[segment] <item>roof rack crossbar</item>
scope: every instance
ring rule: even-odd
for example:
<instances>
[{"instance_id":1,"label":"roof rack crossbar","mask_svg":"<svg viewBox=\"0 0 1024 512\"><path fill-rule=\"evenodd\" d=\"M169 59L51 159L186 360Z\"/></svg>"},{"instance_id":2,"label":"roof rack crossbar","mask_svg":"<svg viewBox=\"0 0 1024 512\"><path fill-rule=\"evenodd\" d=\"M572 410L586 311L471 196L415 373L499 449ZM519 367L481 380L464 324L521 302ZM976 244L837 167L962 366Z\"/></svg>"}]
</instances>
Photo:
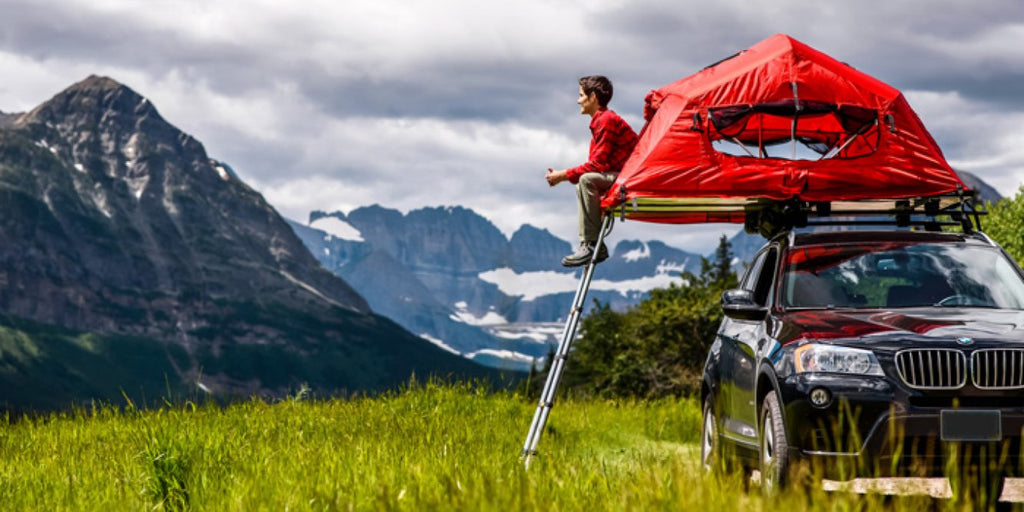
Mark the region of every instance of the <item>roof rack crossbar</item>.
<instances>
[{"instance_id":1,"label":"roof rack crossbar","mask_svg":"<svg viewBox=\"0 0 1024 512\"><path fill-rule=\"evenodd\" d=\"M889 207L882 206L883 201L871 202L810 202L794 199L789 201L767 202L749 206L746 210L745 231L752 233L759 233L768 238L782 230L810 226L889 226L922 228L928 231L938 231L945 227L959 227L965 233L973 233L976 226L981 226L978 217L988 212L974 208L972 201L973 192L960 190L958 195L934 196L892 199ZM973 215L974 223L970 222Z\"/></svg>"},{"instance_id":2,"label":"roof rack crossbar","mask_svg":"<svg viewBox=\"0 0 1024 512\"><path fill-rule=\"evenodd\" d=\"M880 220L844 220L814 221L808 220L807 225L810 226L859 226L890 226L896 223L894 221ZM948 221L940 221L916 219L911 219L907 224L911 226L961 226L962 222Z\"/></svg>"}]
</instances>

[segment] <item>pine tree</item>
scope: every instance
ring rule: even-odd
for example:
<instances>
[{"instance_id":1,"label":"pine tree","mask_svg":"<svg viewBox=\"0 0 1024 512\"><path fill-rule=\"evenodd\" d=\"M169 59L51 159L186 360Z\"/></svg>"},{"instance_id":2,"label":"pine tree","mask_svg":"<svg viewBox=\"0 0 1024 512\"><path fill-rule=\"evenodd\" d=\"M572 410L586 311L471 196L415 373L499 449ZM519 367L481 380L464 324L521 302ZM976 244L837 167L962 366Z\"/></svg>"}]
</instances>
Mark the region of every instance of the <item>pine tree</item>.
<instances>
[{"instance_id":1,"label":"pine tree","mask_svg":"<svg viewBox=\"0 0 1024 512\"><path fill-rule=\"evenodd\" d=\"M716 284L730 288L736 286L736 276L732 269L732 262L734 258L732 251L732 246L725 234L721 234L715 253L713 262L707 259L702 257L702 262L701 279L706 284Z\"/></svg>"}]
</instances>

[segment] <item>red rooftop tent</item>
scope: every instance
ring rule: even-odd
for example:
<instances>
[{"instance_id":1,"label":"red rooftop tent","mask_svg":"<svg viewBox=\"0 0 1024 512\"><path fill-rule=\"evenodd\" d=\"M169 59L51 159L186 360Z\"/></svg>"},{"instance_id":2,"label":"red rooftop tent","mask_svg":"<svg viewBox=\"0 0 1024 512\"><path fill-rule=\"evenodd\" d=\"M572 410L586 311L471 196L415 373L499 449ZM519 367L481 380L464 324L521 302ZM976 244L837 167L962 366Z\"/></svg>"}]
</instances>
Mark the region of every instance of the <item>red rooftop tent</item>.
<instances>
[{"instance_id":1,"label":"red rooftop tent","mask_svg":"<svg viewBox=\"0 0 1024 512\"><path fill-rule=\"evenodd\" d=\"M777 201L837 202L905 198L955 194L967 188L945 160L938 146L898 90L788 36L779 33L713 66L656 90L646 96L645 124L636 148L601 204L607 209L619 207L626 217L666 223L744 222L744 212ZM796 156L797 141L808 148L809 160Z\"/></svg>"}]
</instances>

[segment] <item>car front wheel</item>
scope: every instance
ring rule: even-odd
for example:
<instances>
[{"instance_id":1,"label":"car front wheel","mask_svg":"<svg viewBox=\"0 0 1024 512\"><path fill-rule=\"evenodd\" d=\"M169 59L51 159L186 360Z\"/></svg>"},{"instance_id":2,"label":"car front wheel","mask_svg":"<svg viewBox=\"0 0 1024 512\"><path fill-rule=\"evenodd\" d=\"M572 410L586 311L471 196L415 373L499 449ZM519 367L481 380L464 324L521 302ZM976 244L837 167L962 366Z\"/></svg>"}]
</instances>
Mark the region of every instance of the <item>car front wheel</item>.
<instances>
[{"instance_id":1,"label":"car front wheel","mask_svg":"<svg viewBox=\"0 0 1024 512\"><path fill-rule=\"evenodd\" d=\"M789 459L789 446L784 427L782 412L776 393L772 391L765 397L761 410L760 460L761 486L763 491L767 494L772 494L785 487L789 482L791 461Z\"/></svg>"},{"instance_id":2,"label":"car front wheel","mask_svg":"<svg viewBox=\"0 0 1024 512\"><path fill-rule=\"evenodd\" d=\"M702 468L705 474L710 474L718 472L723 469L723 465L721 443L718 430L717 419L710 394L704 401L702 420L701 443L701 458Z\"/></svg>"}]
</instances>

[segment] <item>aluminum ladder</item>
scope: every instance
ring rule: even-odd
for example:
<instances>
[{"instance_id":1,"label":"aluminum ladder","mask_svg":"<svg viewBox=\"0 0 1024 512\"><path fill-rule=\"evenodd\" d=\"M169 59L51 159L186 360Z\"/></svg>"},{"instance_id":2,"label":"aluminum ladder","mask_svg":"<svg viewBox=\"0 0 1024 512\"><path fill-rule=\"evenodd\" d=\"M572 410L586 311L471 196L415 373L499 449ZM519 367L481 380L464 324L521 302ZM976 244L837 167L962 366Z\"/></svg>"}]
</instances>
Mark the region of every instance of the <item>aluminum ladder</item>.
<instances>
[{"instance_id":1,"label":"aluminum ladder","mask_svg":"<svg viewBox=\"0 0 1024 512\"><path fill-rule=\"evenodd\" d=\"M585 301L591 282L596 265L595 261L598 251L605 237L611 230L613 219L613 215L607 214L603 218L601 230L590 261L586 265L578 286L573 303L565 324L557 351L554 355L541 396L522 450L521 455L527 470L533 456L537 454L536 448L553 406L557 388L562 375L569 352L580 322Z\"/></svg>"}]
</instances>

